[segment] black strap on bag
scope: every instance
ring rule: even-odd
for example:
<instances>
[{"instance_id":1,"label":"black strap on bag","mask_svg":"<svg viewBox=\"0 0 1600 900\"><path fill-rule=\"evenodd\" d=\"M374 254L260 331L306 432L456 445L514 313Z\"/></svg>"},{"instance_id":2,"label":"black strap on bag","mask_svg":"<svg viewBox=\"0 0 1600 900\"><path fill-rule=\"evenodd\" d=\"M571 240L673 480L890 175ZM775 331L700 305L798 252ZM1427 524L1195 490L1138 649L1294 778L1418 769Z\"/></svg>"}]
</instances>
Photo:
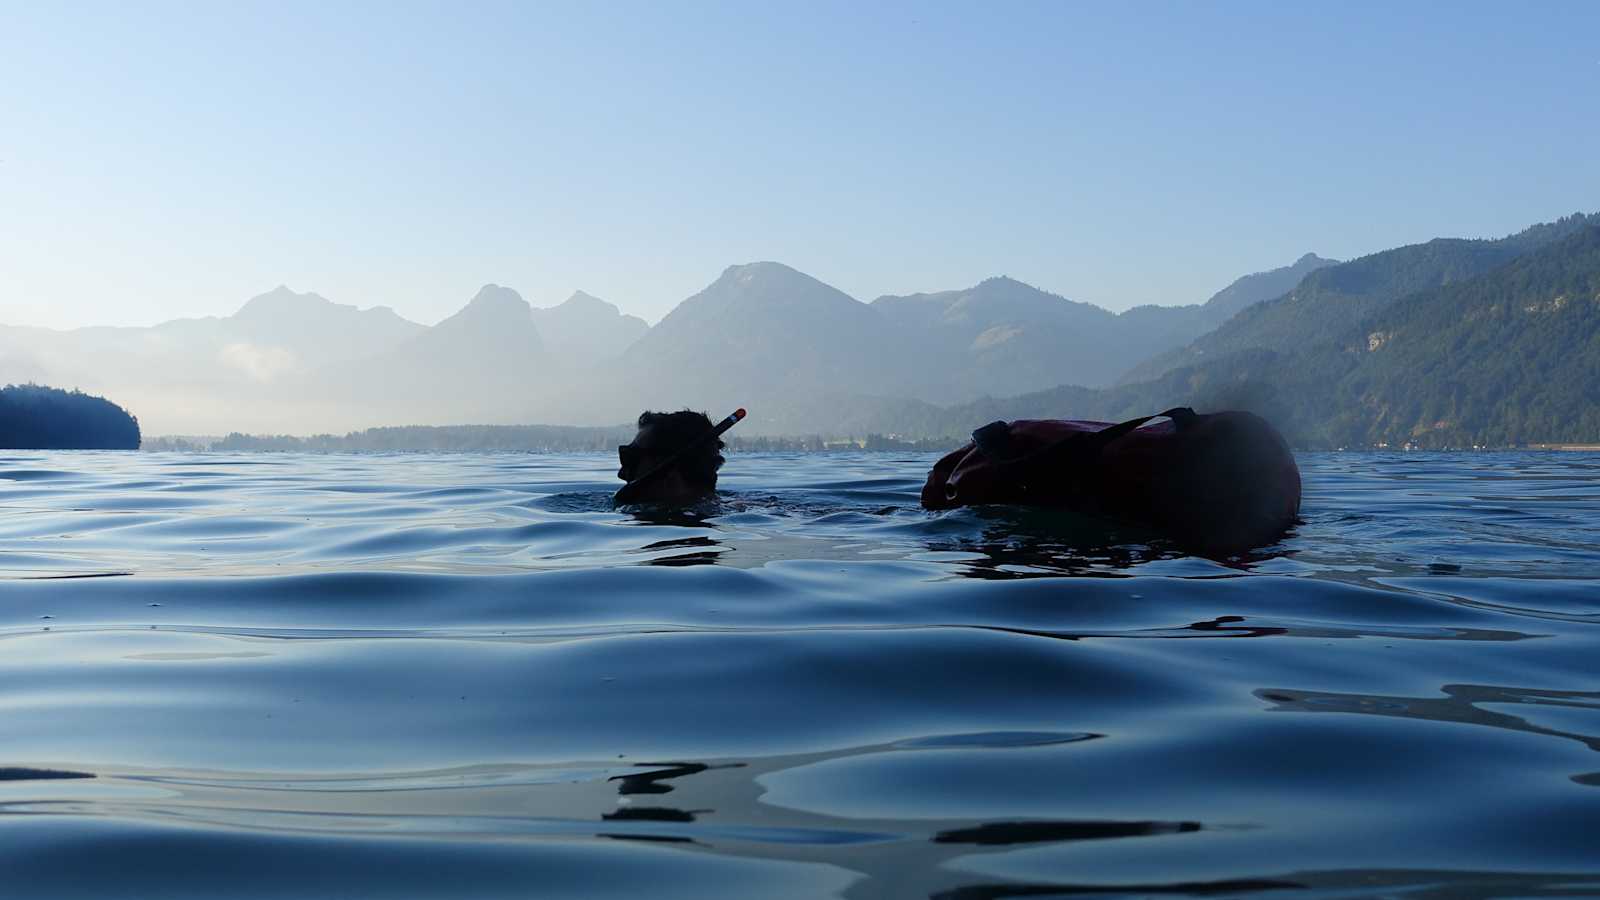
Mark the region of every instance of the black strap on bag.
<instances>
[{"instance_id":1,"label":"black strap on bag","mask_svg":"<svg viewBox=\"0 0 1600 900\"><path fill-rule=\"evenodd\" d=\"M1039 489L1047 489L1053 496L1077 494L1083 478L1098 460L1101 452L1108 445L1154 419L1164 417L1172 419L1180 432L1192 426L1199 418L1192 408L1178 406L1156 414L1124 421L1094 432L1077 432L1031 452L1022 452L1017 447L1008 422L995 421L974 431L972 437L975 447L1004 471L1025 497ZM946 485L947 498L954 499L955 487Z\"/></svg>"}]
</instances>

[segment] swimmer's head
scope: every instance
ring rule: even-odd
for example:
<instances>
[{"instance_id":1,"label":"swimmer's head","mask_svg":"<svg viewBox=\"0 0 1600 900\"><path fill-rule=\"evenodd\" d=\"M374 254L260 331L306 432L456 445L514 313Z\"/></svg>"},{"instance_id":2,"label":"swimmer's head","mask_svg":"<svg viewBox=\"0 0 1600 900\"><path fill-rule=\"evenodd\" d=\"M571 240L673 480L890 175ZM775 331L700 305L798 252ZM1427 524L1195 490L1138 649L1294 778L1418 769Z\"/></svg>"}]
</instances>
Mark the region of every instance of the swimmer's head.
<instances>
[{"instance_id":1,"label":"swimmer's head","mask_svg":"<svg viewBox=\"0 0 1600 900\"><path fill-rule=\"evenodd\" d=\"M621 465L617 477L630 482L651 471L684 448L705 437L714 426L706 414L686 410L672 413L644 412L639 416L637 433L631 443L618 448ZM645 482L630 498L630 502L653 502L676 503L692 502L713 493L716 488L718 470L725 461L720 452L724 445L720 438L702 443L672 463L671 468Z\"/></svg>"}]
</instances>

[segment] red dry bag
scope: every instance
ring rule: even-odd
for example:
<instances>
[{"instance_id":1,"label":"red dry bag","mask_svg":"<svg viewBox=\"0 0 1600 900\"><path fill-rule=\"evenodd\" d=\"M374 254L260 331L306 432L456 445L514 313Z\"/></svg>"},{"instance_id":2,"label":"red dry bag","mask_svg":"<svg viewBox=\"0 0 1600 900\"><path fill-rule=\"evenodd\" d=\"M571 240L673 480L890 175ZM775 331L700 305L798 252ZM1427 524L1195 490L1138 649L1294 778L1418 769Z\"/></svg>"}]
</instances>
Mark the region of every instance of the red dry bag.
<instances>
[{"instance_id":1,"label":"red dry bag","mask_svg":"<svg viewBox=\"0 0 1600 900\"><path fill-rule=\"evenodd\" d=\"M921 494L922 505L930 510L982 504L1020 504L1059 508L1156 530L1187 548L1211 555L1230 555L1276 541L1297 518L1302 490L1298 469L1285 440L1264 420L1250 412L1232 411L1201 415L1183 407L1117 424L1071 420L1023 420L993 423L975 431L973 442L945 456L933 467ZM1146 424L1164 415L1169 421Z\"/></svg>"}]
</instances>

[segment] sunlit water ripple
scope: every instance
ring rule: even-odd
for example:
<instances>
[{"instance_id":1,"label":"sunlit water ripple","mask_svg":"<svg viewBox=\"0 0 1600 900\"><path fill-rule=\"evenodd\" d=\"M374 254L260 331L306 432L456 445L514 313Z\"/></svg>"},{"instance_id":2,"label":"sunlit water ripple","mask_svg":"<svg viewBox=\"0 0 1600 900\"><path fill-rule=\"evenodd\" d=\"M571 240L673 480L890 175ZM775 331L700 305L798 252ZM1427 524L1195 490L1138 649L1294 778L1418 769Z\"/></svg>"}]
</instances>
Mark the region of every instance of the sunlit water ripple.
<instances>
[{"instance_id":1,"label":"sunlit water ripple","mask_svg":"<svg viewBox=\"0 0 1600 900\"><path fill-rule=\"evenodd\" d=\"M1511 453L1304 456L1305 522L1279 545L1228 563L1187 557L1158 541L1048 514L987 509L925 514L915 496L931 458L923 455L733 456L720 501L692 511L611 510L614 460L584 455L217 455L0 452L0 882L42 897L1026 897L1086 894L1557 896L1600 891L1600 455Z\"/></svg>"}]
</instances>

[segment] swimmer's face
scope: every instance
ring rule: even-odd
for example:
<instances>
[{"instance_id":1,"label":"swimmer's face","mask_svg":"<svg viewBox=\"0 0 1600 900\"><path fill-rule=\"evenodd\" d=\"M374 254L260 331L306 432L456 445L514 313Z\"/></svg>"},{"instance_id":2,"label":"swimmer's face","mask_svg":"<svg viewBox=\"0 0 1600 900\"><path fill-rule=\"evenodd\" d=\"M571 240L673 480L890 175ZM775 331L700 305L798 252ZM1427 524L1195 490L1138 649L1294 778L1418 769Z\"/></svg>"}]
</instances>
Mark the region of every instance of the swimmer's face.
<instances>
[{"instance_id":1,"label":"swimmer's face","mask_svg":"<svg viewBox=\"0 0 1600 900\"><path fill-rule=\"evenodd\" d=\"M618 447L620 466L617 474L622 481L631 482L649 472L672 457L675 450L656 430L654 426L641 427L632 442ZM714 486L697 486L687 481L679 466L673 466L635 489L630 502L665 503L672 504L691 503L714 491Z\"/></svg>"},{"instance_id":2,"label":"swimmer's face","mask_svg":"<svg viewBox=\"0 0 1600 900\"><path fill-rule=\"evenodd\" d=\"M618 451L620 466L617 477L625 481L630 481L650 471L668 458L668 452L661 446L653 426L646 426L639 430L630 444L620 445Z\"/></svg>"}]
</instances>

